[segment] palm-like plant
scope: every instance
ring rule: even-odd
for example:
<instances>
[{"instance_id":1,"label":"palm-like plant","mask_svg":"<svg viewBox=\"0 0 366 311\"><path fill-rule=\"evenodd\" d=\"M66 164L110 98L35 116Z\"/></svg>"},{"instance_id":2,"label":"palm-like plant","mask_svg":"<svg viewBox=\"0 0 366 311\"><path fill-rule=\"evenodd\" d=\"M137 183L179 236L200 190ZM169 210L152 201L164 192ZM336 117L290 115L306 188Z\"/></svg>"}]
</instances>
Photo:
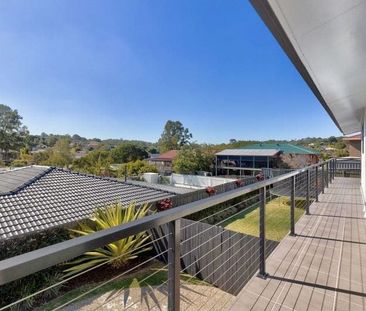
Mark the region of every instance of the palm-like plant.
<instances>
[{"instance_id":1,"label":"palm-like plant","mask_svg":"<svg viewBox=\"0 0 366 311\"><path fill-rule=\"evenodd\" d=\"M65 270L68 275L72 275L100 264L106 262L112 266L118 268L124 265L128 261L135 258L141 253L146 252L152 248L144 247L145 242L150 238L147 232L142 232L124 239L119 240L97 249L93 251L87 252L80 258L68 263L73 266ZM91 219L91 223L81 222L78 230L70 230L74 235L81 236L85 236L101 230L107 229L139 219L145 216L150 206L146 204L137 207L135 203L131 203L127 206L123 206L119 202L102 209L97 209Z\"/></svg>"}]
</instances>

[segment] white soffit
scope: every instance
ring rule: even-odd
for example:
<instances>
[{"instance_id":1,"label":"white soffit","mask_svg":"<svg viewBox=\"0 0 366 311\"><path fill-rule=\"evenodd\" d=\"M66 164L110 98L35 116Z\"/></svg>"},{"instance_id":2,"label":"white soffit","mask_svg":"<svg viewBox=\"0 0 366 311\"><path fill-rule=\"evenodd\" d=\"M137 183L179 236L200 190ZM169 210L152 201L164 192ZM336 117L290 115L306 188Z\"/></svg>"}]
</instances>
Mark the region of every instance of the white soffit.
<instances>
[{"instance_id":1,"label":"white soffit","mask_svg":"<svg viewBox=\"0 0 366 311\"><path fill-rule=\"evenodd\" d=\"M226 149L215 154L218 156L270 156L268 157L274 156L280 152L280 150L276 149Z\"/></svg>"},{"instance_id":2,"label":"white soffit","mask_svg":"<svg viewBox=\"0 0 366 311\"><path fill-rule=\"evenodd\" d=\"M305 67L340 127L345 134L360 131L366 105L366 0L269 0L271 7Z\"/></svg>"}]
</instances>

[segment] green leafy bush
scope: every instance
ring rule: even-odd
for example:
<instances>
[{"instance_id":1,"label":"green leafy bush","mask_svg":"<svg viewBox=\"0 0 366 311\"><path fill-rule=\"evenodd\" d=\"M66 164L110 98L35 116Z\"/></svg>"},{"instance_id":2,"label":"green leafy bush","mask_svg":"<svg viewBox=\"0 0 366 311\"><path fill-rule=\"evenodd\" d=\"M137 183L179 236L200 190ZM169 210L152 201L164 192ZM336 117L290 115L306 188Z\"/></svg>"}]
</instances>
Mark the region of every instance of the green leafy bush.
<instances>
[{"instance_id":1,"label":"green leafy bush","mask_svg":"<svg viewBox=\"0 0 366 311\"><path fill-rule=\"evenodd\" d=\"M123 177L127 170L127 176L139 176L143 174L143 173L152 172L156 173L158 172L156 167L155 166L150 164L145 161L141 160L136 160L138 161L134 161L123 164L120 166L117 173L118 177Z\"/></svg>"}]
</instances>

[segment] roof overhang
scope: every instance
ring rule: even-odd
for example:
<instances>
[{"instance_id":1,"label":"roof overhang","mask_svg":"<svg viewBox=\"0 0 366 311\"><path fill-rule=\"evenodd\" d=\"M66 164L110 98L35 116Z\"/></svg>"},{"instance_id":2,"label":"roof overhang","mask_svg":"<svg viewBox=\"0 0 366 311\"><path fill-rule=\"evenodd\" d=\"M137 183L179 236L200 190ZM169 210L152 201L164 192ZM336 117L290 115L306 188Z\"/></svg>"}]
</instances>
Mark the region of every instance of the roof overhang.
<instances>
[{"instance_id":1,"label":"roof overhang","mask_svg":"<svg viewBox=\"0 0 366 311\"><path fill-rule=\"evenodd\" d=\"M272 157L277 155L280 151L281 150L273 149L226 149L217 153L216 152L216 156L263 156Z\"/></svg>"},{"instance_id":2,"label":"roof overhang","mask_svg":"<svg viewBox=\"0 0 366 311\"><path fill-rule=\"evenodd\" d=\"M366 9L366 1L358 0L305 0L250 0L253 6L277 40L315 95L341 131L345 134L353 133L361 130L366 104Z\"/></svg>"}]
</instances>

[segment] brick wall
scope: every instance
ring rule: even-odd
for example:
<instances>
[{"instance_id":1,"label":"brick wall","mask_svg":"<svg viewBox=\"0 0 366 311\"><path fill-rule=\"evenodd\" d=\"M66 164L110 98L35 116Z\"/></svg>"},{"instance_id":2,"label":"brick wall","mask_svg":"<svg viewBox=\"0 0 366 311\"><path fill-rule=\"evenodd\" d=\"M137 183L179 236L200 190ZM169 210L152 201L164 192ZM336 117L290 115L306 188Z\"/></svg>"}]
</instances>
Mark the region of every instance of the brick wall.
<instances>
[{"instance_id":1,"label":"brick wall","mask_svg":"<svg viewBox=\"0 0 366 311\"><path fill-rule=\"evenodd\" d=\"M279 168L294 168L292 169L300 168L317 163L319 161L319 157L317 155L303 154L281 154L279 158Z\"/></svg>"},{"instance_id":2,"label":"brick wall","mask_svg":"<svg viewBox=\"0 0 366 311\"><path fill-rule=\"evenodd\" d=\"M346 141L347 149L349 153L349 156L358 157L362 156L361 155L361 141Z\"/></svg>"}]
</instances>

